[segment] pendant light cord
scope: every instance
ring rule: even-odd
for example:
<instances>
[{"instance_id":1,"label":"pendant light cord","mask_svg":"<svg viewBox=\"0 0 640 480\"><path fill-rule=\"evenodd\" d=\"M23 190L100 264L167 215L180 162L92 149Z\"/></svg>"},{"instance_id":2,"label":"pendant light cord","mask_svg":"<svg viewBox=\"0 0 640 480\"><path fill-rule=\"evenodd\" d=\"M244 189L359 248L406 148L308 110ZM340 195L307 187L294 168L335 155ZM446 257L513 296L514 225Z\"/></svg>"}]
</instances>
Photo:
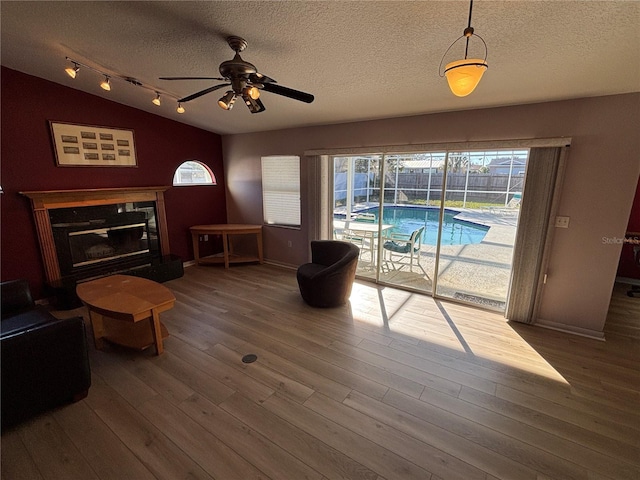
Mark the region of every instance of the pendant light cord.
<instances>
[{"instance_id":1,"label":"pendant light cord","mask_svg":"<svg viewBox=\"0 0 640 480\"><path fill-rule=\"evenodd\" d=\"M471 26L472 12L473 4L473 0L470 0L469 16L468 23L468 27L464 30L463 35L459 37L448 47L443 56L440 62L438 70L440 77L445 77L446 69L443 73L442 68L446 56L453 46L461 39L466 37L466 42L464 59L466 60L468 57L468 51L469 41L472 35L481 41L484 46L485 51L484 60L480 63L475 63L472 65L482 66L487 67L486 62L487 57L488 53L486 43L483 38L479 35L474 33L474 29Z\"/></svg>"},{"instance_id":2,"label":"pendant light cord","mask_svg":"<svg viewBox=\"0 0 640 480\"><path fill-rule=\"evenodd\" d=\"M471 26L472 11L473 5L473 0L470 0L469 16L468 25L467 29L465 30L466 40L465 53L465 57L463 58L467 59L468 55L468 51L469 41L470 38L473 33L473 30ZM472 32L468 36L467 32Z\"/></svg>"}]
</instances>

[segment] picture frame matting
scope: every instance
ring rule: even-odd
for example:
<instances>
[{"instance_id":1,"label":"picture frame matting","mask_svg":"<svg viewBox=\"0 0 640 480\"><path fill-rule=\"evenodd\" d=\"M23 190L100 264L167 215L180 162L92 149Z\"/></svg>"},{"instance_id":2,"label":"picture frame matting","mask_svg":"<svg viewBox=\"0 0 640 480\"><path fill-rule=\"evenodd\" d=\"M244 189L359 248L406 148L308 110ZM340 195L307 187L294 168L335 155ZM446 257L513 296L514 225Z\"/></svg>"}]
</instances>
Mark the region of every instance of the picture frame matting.
<instances>
[{"instance_id":1,"label":"picture frame matting","mask_svg":"<svg viewBox=\"0 0 640 480\"><path fill-rule=\"evenodd\" d=\"M108 167L137 167L137 161L135 149L133 130L129 129L84 125L49 121L56 158L56 166L85 166Z\"/></svg>"}]
</instances>

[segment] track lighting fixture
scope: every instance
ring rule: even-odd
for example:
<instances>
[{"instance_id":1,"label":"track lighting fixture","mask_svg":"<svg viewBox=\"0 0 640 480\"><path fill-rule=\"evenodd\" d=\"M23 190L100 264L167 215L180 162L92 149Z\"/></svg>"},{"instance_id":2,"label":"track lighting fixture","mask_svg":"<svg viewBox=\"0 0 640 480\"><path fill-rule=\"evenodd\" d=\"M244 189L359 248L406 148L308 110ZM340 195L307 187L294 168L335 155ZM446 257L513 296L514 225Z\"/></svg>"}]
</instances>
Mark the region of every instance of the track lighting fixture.
<instances>
[{"instance_id":1,"label":"track lighting fixture","mask_svg":"<svg viewBox=\"0 0 640 480\"><path fill-rule=\"evenodd\" d=\"M474 33L471 23L473 0L470 0L468 27L464 30L463 35L454 41L449 47L443 56L440 65L439 70L441 70L444 59L451 48L462 38L466 38L466 42L464 59L451 62L446 65L444 72L451 90L456 96L463 97L468 95L474 91L488 67L486 60L487 58L487 47L482 37ZM472 36L478 37L484 46L485 54L484 59L472 58L467 58L469 46L469 42ZM441 77L444 75L440 72Z\"/></svg>"},{"instance_id":2,"label":"track lighting fixture","mask_svg":"<svg viewBox=\"0 0 640 480\"><path fill-rule=\"evenodd\" d=\"M79 70L79 67L77 63L76 62L72 62L74 66L75 67L67 67L65 70L65 71L71 78L75 79L77 74Z\"/></svg>"},{"instance_id":3,"label":"track lighting fixture","mask_svg":"<svg viewBox=\"0 0 640 480\"><path fill-rule=\"evenodd\" d=\"M182 98L157 87L142 82L133 77L124 75L110 71L99 70L93 67L67 57L66 60L72 64L64 70L72 79L76 78L78 72L81 67L94 72L105 78L100 84L100 87L106 91L111 91L111 79L115 78L134 86L143 88L154 93L155 97L152 99L152 103L157 106L161 106L161 96L172 98L177 101ZM186 111L179 101L178 103L177 112L181 114Z\"/></svg>"},{"instance_id":4,"label":"track lighting fixture","mask_svg":"<svg viewBox=\"0 0 640 480\"><path fill-rule=\"evenodd\" d=\"M225 110L231 110L236 99L236 95L234 91L230 90L226 92L224 96L219 99L218 104L219 106Z\"/></svg>"},{"instance_id":5,"label":"track lighting fixture","mask_svg":"<svg viewBox=\"0 0 640 480\"><path fill-rule=\"evenodd\" d=\"M105 75L105 80L104 80L100 83L100 87L106 91L110 91L111 89L109 76Z\"/></svg>"}]
</instances>

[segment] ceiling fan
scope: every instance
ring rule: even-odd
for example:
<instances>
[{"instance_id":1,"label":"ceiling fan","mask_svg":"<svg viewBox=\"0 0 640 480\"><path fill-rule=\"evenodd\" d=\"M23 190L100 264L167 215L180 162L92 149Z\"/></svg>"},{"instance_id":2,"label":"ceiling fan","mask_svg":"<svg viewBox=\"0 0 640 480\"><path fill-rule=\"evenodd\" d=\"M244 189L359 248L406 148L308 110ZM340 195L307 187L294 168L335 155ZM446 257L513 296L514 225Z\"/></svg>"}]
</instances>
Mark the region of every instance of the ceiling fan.
<instances>
[{"instance_id":1,"label":"ceiling fan","mask_svg":"<svg viewBox=\"0 0 640 480\"><path fill-rule=\"evenodd\" d=\"M217 105L226 110L231 110L237 97L241 97L252 113L260 113L266 109L259 97L261 90L290 98L310 104L314 99L313 95L276 84L276 80L258 72L256 67L252 64L243 60L239 54L249 45L243 38L236 36L229 36L226 40L229 45L236 53L233 59L220 63L219 70L222 77L160 77L161 80L215 80L227 82L210 87L185 97L178 100L179 104L190 101L224 87L231 87L219 100Z\"/></svg>"}]
</instances>

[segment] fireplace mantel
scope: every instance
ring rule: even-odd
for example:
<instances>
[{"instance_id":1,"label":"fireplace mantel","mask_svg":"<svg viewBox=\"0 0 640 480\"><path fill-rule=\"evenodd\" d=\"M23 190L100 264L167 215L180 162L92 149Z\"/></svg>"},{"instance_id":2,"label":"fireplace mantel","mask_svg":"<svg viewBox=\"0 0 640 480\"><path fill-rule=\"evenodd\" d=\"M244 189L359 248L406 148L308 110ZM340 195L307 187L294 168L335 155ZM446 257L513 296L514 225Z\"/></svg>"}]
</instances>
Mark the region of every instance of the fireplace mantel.
<instances>
[{"instance_id":1,"label":"fireplace mantel","mask_svg":"<svg viewBox=\"0 0 640 480\"><path fill-rule=\"evenodd\" d=\"M164 200L164 193L170 186L162 186L158 187L133 187L75 190L27 191L19 193L30 198L31 202L43 260L45 269L46 279L50 283L59 280L61 276L49 214L49 210L63 208L68 208L150 201L155 202L161 251L162 255L169 255L170 251Z\"/></svg>"}]
</instances>

